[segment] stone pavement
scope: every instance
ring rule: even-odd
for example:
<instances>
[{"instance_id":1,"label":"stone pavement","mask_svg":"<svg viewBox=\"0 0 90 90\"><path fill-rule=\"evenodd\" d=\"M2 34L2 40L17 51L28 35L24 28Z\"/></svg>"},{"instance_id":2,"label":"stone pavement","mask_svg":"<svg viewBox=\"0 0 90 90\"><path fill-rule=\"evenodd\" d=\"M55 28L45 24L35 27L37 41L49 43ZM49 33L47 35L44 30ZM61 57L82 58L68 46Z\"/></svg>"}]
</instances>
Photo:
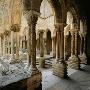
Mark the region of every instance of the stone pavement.
<instances>
[{"instance_id":1,"label":"stone pavement","mask_svg":"<svg viewBox=\"0 0 90 90\"><path fill-rule=\"evenodd\" d=\"M75 70L71 69L73 70L69 69L68 71L69 75L69 78L68 79L64 79L54 75L53 76L52 69L42 69L42 74L43 78L42 83L42 90L90 90L90 66L88 65L84 66L83 66L81 70Z\"/></svg>"}]
</instances>

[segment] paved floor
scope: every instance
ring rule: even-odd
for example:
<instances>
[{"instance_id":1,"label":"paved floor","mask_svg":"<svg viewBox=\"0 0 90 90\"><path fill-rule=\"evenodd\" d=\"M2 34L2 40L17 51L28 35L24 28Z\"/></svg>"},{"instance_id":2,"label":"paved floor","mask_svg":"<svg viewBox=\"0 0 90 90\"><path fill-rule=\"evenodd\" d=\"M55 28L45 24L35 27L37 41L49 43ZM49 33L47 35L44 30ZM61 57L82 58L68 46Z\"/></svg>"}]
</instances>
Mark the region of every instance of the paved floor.
<instances>
[{"instance_id":1,"label":"paved floor","mask_svg":"<svg viewBox=\"0 0 90 90\"><path fill-rule=\"evenodd\" d=\"M42 74L43 78L42 83L42 90L90 90L90 66L86 65L88 66L81 67L83 68L80 70L75 70L69 69L68 71L69 75L69 79L66 80L66 79L61 78L54 75L53 76L52 69L42 69Z\"/></svg>"}]
</instances>

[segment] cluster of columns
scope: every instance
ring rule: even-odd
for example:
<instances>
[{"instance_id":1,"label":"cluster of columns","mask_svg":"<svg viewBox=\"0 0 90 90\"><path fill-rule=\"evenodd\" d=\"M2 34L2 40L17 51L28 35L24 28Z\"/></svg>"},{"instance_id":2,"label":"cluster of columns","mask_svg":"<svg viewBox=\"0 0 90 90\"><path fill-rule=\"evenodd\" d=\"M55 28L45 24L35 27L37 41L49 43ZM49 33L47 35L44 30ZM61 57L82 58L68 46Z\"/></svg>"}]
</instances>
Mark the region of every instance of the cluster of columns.
<instances>
[{"instance_id":1,"label":"cluster of columns","mask_svg":"<svg viewBox=\"0 0 90 90\"><path fill-rule=\"evenodd\" d=\"M87 59L85 51L85 46L86 48L85 44L86 46L86 33L80 33L79 31L80 39L80 55L79 56L81 65L82 64L87 64Z\"/></svg>"},{"instance_id":2,"label":"cluster of columns","mask_svg":"<svg viewBox=\"0 0 90 90\"><path fill-rule=\"evenodd\" d=\"M67 78L67 65L64 59L64 28L65 24L64 23L60 23L55 26L56 30L56 59L57 60L53 61L53 74L61 77Z\"/></svg>"},{"instance_id":3,"label":"cluster of columns","mask_svg":"<svg viewBox=\"0 0 90 90\"><path fill-rule=\"evenodd\" d=\"M0 33L0 55L2 58L6 58L9 54L10 53L9 42L9 36L10 32L5 30L3 33Z\"/></svg>"},{"instance_id":4,"label":"cluster of columns","mask_svg":"<svg viewBox=\"0 0 90 90\"><path fill-rule=\"evenodd\" d=\"M19 55L19 33L20 29L18 24L15 24L11 26L11 56L10 60L11 58L11 63L13 63L20 62ZM16 45L16 58L14 54L15 52L15 48L14 50L15 46ZM14 37L15 35L16 33L16 37ZM15 39L16 39L16 40L15 41ZM15 44L15 43L16 43L17 44Z\"/></svg>"},{"instance_id":5,"label":"cluster of columns","mask_svg":"<svg viewBox=\"0 0 90 90\"><path fill-rule=\"evenodd\" d=\"M68 30L66 31L69 32L65 35L64 36L64 56L66 61L67 59L67 48L68 50L67 45L67 39L69 35L71 34L71 55L68 60L67 62L68 66L68 68L76 69L80 69L80 64L83 64L81 63L86 64L87 58L86 59L85 48L85 38L86 34L82 33L80 33L79 29L77 27L76 23L72 23L72 24L71 28L70 25L68 25L64 28ZM78 49L79 51L78 47L79 49L78 42L78 35L80 35L80 55L78 55L78 51L79 53ZM70 34L69 33L70 31Z\"/></svg>"},{"instance_id":6,"label":"cluster of columns","mask_svg":"<svg viewBox=\"0 0 90 90\"><path fill-rule=\"evenodd\" d=\"M79 69L80 67L78 56L77 51L77 44L78 40L77 42L77 36L78 30L75 29L77 28L73 28L73 30L72 28L70 32L71 34L71 55L68 60L68 68Z\"/></svg>"}]
</instances>

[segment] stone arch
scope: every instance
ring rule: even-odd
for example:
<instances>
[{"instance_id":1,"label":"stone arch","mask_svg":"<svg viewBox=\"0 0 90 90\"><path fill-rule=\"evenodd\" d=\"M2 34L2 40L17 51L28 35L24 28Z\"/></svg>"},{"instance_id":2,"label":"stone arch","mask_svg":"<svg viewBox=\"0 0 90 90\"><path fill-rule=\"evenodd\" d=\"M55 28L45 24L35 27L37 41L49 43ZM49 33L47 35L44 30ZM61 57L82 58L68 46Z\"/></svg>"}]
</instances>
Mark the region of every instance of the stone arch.
<instances>
[{"instance_id":1,"label":"stone arch","mask_svg":"<svg viewBox=\"0 0 90 90\"><path fill-rule=\"evenodd\" d=\"M54 13L55 17L55 23L58 23L66 21L66 17L65 19L66 14L65 1L63 0L58 1L54 0L47 0L50 4ZM40 1L42 2L43 0Z\"/></svg>"},{"instance_id":2,"label":"stone arch","mask_svg":"<svg viewBox=\"0 0 90 90\"><path fill-rule=\"evenodd\" d=\"M65 11L70 12L71 12L73 16L73 23L77 23L79 27L79 19L80 17L78 7L74 4L76 3L69 3L67 6L67 10Z\"/></svg>"}]
</instances>

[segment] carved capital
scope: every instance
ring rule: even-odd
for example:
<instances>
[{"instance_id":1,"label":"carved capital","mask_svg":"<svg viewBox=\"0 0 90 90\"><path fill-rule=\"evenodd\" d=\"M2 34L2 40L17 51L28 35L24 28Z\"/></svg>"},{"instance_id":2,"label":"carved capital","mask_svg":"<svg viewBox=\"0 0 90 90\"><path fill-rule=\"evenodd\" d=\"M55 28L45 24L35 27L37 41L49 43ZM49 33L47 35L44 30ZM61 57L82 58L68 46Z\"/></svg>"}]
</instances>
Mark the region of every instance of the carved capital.
<instances>
[{"instance_id":1,"label":"carved capital","mask_svg":"<svg viewBox=\"0 0 90 90\"><path fill-rule=\"evenodd\" d=\"M20 26L17 24L13 24L11 27L11 31L18 32L20 31Z\"/></svg>"}]
</instances>

